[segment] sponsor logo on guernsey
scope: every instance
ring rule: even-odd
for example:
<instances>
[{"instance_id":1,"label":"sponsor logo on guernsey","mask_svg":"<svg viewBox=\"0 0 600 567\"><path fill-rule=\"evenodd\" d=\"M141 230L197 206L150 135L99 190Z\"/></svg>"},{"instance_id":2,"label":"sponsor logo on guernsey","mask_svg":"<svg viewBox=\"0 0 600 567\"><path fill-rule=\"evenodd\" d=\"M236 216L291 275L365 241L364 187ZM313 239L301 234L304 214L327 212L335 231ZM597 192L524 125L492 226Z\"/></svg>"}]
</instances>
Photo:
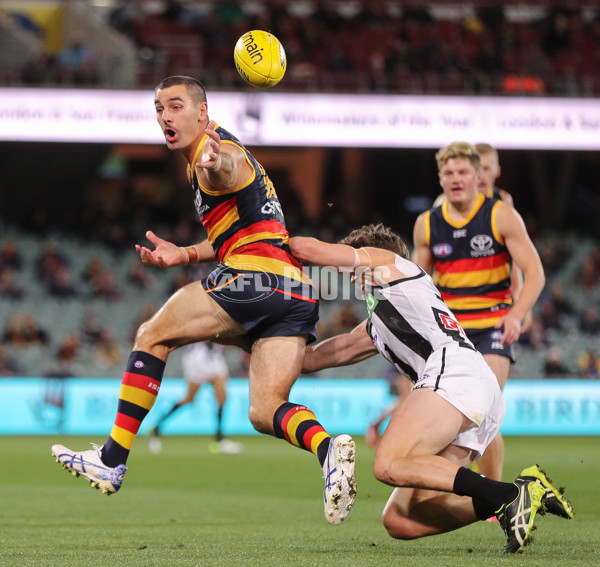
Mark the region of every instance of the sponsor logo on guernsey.
<instances>
[{"instance_id":1,"label":"sponsor logo on guernsey","mask_svg":"<svg viewBox=\"0 0 600 567\"><path fill-rule=\"evenodd\" d=\"M194 203L198 216L201 217L210 209L210 205L206 204L202 205L202 197L201 190L197 189L195 194Z\"/></svg>"},{"instance_id":2,"label":"sponsor logo on guernsey","mask_svg":"<svg viewBox=\"0 0 600 567\"><path fill-rule=\"evenodd\" d=\"M459 229L453 231L453 238L462 238L467 236L467 229Z\"/></svg>"},{"instance_id":3,"label":"sponsor logo on guernsey","mask_svg":"<svg viewBox=\"0 0 600 567\"><path fill-rule=\"evenodd\" d=\"M471 238L470 242L471 252L471 257L489 256L494 254L493 246L493 242L492 238L488 235L484 234L480 234Z\"/></svg>"},{"instance_id":4,"label":"sponsor logo on guernsey","mask_svg":"<svg viewBox=\"0 0 600 567\"><path fill-rule=\"evenodd\" d=\"M433 246L432 249L434 256L439 257L445 257L451 254L453 250L453 248L450 244L446 243L441 243Z\"/></svg>"}]
</instances>

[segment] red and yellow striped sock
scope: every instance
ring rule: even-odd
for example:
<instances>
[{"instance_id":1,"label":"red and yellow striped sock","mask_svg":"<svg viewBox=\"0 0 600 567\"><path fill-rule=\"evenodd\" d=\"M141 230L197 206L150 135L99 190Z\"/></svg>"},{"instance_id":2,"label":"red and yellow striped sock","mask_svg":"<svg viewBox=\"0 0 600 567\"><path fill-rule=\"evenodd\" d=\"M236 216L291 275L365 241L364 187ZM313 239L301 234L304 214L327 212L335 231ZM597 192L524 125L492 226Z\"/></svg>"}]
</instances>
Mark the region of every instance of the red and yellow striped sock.
<instances>
[{"instance_id":1,"label":"red and yellow striped sock","mask_svg":"<svg viewBox=\"0 0 600 567\"><path fill-rule=\"evenodd\" d=\"M317 456L321 465L325 460L329 444L330 436L316 419L314 413L307 407L287 402L279 407L274 416L274 429L276 437L284 439L289 443L293 445L311 452Z\"/></svg>"},{"instance_id":2,"label":"red and yellow striped sock","mask_svg":"<svg viewBox=\"0 0 600 567\"><path fill-rule=\"evenodd\" d=\"M130 355L122 381L119 397L116 419L109 437L102 450L102 461L108 466L114 467L126 463L129 453L142 422L156 401L165 367L165 362L154 356L141 351L134 351Z\"/></svg>"}]
</instances>

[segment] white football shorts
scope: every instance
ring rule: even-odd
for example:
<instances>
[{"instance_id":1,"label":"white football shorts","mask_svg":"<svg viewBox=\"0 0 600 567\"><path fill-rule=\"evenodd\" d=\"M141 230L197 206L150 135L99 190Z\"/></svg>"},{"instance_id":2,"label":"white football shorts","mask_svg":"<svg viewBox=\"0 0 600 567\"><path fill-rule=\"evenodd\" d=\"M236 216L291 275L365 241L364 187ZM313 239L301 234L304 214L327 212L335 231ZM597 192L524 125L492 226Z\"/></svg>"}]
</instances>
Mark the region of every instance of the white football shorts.
<instances>
[{"instance_id":1,"label":"white football shorts","mask_svg":"<svg viewBox=\"0 0 600 567\"><path fill-rule=\"evenodd\" d=\"M186 347L182 360L182 370L184 379L188 382L200 385L211 382L218 376L222 376L226 378L229 376L228 368L221 351L221 347L217 345L210 347L202 343L197 343Z\"/></svg>"},{"instance_id":2,"label":"white football shorts","mask_svg":"<svg viewBox=\"0 0 600 567\"><path fill-rule=\"evenodd\" d=\"M499 431L506 409L504 397L500 389L496 376L479 352L457 346L444 348L434 352L427 360L423 374L412 389L430 388L457 409L471 421L471 425L457 436L451 444L475 450L480 457Z\"/></svg>"}]
</instances>

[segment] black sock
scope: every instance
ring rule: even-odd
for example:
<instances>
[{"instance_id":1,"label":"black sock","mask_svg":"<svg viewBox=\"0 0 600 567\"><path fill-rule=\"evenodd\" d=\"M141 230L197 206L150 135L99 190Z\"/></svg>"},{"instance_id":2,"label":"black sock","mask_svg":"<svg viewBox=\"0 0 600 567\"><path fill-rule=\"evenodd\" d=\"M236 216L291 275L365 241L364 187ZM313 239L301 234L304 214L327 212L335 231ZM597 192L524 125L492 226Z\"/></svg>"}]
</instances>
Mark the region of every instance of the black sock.
<instances>
[{"instance_id":1,"label":"black sock","mask_svg":"<svg viewBox=\"0 0 600 567\"><path fill-rule=\"evenodd\" d=\"M460 467L454 480L453 492L458 495L462 495L471 496L473 499L486 502L492 506L494 513L505 503L510 503L518 496L518 488L513 483L509 483L493 480L476 473L465 467ZM486 515L487 511L482 510L482 504L478 503L479 512Z\"/></svg>"},{"instance_id":2,"label":"black sock","mask_svg":"<svg viewBox=\"0 0 600 567\"><path fill-rule=\"evenodd\" d=\"M478 519L484 521L496 515L497 510L496 506L485 501L477 498L472 498L472 501L475 513Z\"/></svg>"},{"instance_id":3,"label":"black sock","mask_svg":"<svg viewBox=\"0 0 600 567\"><path fill-rule=\"evenodd\" d=\"M216 441L219 442L224 438L222 431L223 410L223 406L219 406L218 408L217 417L217 427L215 435Z\"/></svg>"},{"instance_id":4,"label":"black sock","mask_svg":"<svg viewBox=\"0 0 600 567\"><path fill-rule=\"evenodd\" d=\"M317 455L319 462L322 468L327 457L328 449L329 451L330 438L325 438L319 445L317 449Z\"/></svg>"}]
</instances>

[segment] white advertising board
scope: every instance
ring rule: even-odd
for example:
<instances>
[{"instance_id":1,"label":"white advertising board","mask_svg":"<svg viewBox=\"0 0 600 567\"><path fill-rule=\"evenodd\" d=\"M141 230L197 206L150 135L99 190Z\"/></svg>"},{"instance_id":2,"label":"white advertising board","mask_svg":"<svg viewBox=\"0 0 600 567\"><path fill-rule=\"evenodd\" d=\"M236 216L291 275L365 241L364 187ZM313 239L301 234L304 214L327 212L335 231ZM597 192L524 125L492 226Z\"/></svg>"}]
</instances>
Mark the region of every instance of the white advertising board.
<instances>
[{"instance_id":1,"label":"white advertising board","mask_svg":"<svg viewBox=\"0 0 600 567\"><path fill-rule=\"evenodd\" d=\"M235 133L245 144L258 146L367 147L436 148L457 140L476 142L485 141L500 149L600 150L600 99L502 97L469 97L299 94L268 92L209 92L209 113L219 124ZM143 91L0 88L0 141L127 143L162 143L163 139L155 118L152 91Z\"/></svg>"}]
</instances>

